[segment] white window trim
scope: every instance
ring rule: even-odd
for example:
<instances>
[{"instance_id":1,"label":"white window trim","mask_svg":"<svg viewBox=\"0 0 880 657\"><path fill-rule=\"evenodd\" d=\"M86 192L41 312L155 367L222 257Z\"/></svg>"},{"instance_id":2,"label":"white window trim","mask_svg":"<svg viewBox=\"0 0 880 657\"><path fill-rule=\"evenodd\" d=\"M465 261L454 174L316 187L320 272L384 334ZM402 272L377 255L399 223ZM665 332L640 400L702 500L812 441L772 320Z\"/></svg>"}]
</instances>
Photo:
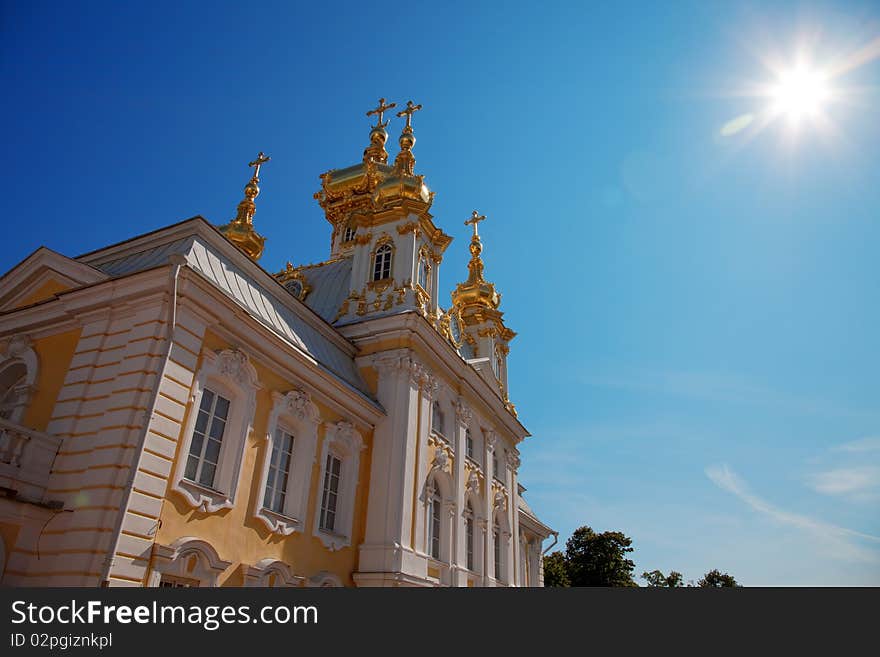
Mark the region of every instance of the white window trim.
<instances>
[{"instance_id":1,"label":"white window trim","mask_svg":"<svg viewBox=\"0 0 880 657\"><path fill-rule=\"evenodd\" d=\"M327 588L334 587L342 587L344 586L340 577L334 573L327 571L321 571L306 580L306 587L323 587Z\"/></svg>"},{"instance_id":2,"label":"white window trim","mask_svg":"<svg viewBox=\"0 0 880 657\"><path fill-rule=\"evenodd\" d=\"M221 559L211 544L197 537L187 536L178 539L169 545L155 544L153 548L154 565L149 580L148 587L158 587L163 575L188 579L198 580L200 586L211 587L217 587L219 577L232 563ZM187 569L192 556L196 559L195 565L191 570Z\"/></svg>"},{"instance_id":3,"label":"white window trim","mask_svg":"<svg viewBox=\"0 0 880 657\"><path fill-rule=\"evenodd\" d=\"M268 587L270 578L274 573L276 580L275 587L301 587L307 581L305 577L294 574L289 565L279 560L272 558L265 558L253 565L244 565L243 569L244 587Z\"/></svg>"},{"instance_id":4,"label":"white window trim","mask_svg":"<svg viewBox=\"0 0 880 657\"><path fill-rule=\"evenodd\" d=\"M172 482L172 489L179 493L192 507L199 508L209 513L234 506L243 460L244 449L251 431L256 403L256 392L260 388L255 370L244 353L236 350L225 350L214 353L205 351L202 365L194 380L189 412ZM184 473L197 417L205 387L229 399L230 403L213 489L185 479Z\"/></svg>"},{"instance_id":5,"label":"white window trim","mask_svg":"<svg viewBox=\"0 0 880 657\"><path fill-rule=\"evenodd\" d=\"M449 456L443 447L437 446L430 471L425 481L424 489L422 497L424 518L424 553L426 557L436 562L448 564L452 562L452 552L451 539L453 535L452 524L455 513L455 508L453 496L454 484L451 476L446 470L450 463ZM440 501L440 527L439 542L440 552L439 557L433 557L431 544L432 532L432 496L435 491L439 495Z\"/></svg>"},{"instance_id":6,"label":"white window trim","mask_svg":"<svg viewBox=\"0 0 880 657\"><path fill-rule=\"evenodd\" d=\"M286 536L296 531L304 531L312 468L315 461L320 413L307 392L293 390L284 395L276 391L272 392L273 406L269 416L262 465L260 470L258 496L255 502L255 515L273 534ZM279 513L264 507L265 491L274 443L279 429L293 435L293 448L283 511Z\"/></svg>"},{"instance_id":7,"label":"white window trim","mask_svg":"<svg viewBox=\"0 0 880 657\"><path fill-rule=\"evenodd\" d=\"M493 570L492 575L496 582L507 584L512 581L512 572L508 554L509 542L512 536L508 516L508 508L507 499L504 493L500 490L495 492L494 498L492 520L491 524L493 533L497 524L499 534L500 560L500 578L495 577L495 561L493 553Z\"/></svg>"},{"instance_id":8,"label":"white window trim","mask_svg":"<svg viewBox=\"0 0 880 657\"><path fill-rule=\"evenodd\" d=\"M320 459L320 475L318 481L318 494L314 516L313 534L332 552L351 545L355 498L358 481L360 453L365 447L361 434L349 422L341 421L336 423L325 423L325 432ZM337 504L334 530L330 532L320 527L320 520L323 488L326 471L327 456L331 453L341 460L340 485L337 497Z\"/></svg>"},{"instance_id":9,"label":"white window trim","mask_svg":"<svg viewBox=\"0 0 880 657\"><path fill-rule=\"evenodd\" d=\"M26 370L25 380L13 388L16 400L12 407L8 421L16 423L20 423L32 397L35 391L35 385L39 367L39 359L33 348L30 339L24 335L19 335L11 338L3 347L0 359L0 372L17 363L23 364Z\"/></svg>"}]
</instances>

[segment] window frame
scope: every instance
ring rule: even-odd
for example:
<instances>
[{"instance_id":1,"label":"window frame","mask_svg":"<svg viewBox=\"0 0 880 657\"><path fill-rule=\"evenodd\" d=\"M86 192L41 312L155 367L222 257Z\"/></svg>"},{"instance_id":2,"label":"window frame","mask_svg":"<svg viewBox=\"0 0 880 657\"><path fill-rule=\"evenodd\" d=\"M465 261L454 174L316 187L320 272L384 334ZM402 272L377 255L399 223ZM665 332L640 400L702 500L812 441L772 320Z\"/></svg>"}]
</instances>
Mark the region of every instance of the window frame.
<instances>
[{"instance_id":1,"label":"window frame","mask_svg":"<svg viewBox=\"0 0 880 657\"><path fill-rule=\"evenodd\" d=\"M360 464L360 453L365 447L361 434L347 420L334 423L326 423L320 458L320 471L318 481L318 496L313 523L313 534L332 552L352 545L353 523ZM321 526L321 509L328 453L340 459L340 476L334 527L331 532Z\"/></svg>"},{"instance_id":2,"label":"window frame","mask_svg":"<svg viewBox=\"0 0 880 657\"><path fill-rule=\"evenodd\" d=\"M253 418L256 405L256 393L260 388L256 372L243 351L227 349L214 352L203 352L201 365L194 379L185 423L176 462L171 488L182 496L190 506L210 513L234 506L240 482L244 450L253 426ZM229 400L230 404L213 483L210 487L188 479L184 475L203 395L207 388Z\"/></svg>"},{"instance_id":3,"label":"window frame","mask_svg":"<svg viewBox=\"0 0 880 657\"><path fill-rule=\"evenodd\" d=\"M321 419L319 410L307 392L300 390L292 390L284 394L277 391L272 392L273 405L268 421L259 473L259 493L255 503L254 516L262 522L270 532L284 537L305 528L312 470L318 439L318 429ZM279 432L284 432L293 436L293 450L286 486L284 506L279 512L265 506L265 495L272 455Z\"/></svg>"},{"instance_id":4,"label":"window frame","mask_svg":"<svg viewBox=\"0 0 880 657\"><path fill-rule=\"evenodd\" d=\"M394 252L394 245L389 241L383 241L377 245L372 260L372 269L370 277L371 282L377 282L392 279ZM383 257L383 263L380 265L379 259L380 255L384 256L387 255L387 260Z\"/></svg>"}]
</instances>

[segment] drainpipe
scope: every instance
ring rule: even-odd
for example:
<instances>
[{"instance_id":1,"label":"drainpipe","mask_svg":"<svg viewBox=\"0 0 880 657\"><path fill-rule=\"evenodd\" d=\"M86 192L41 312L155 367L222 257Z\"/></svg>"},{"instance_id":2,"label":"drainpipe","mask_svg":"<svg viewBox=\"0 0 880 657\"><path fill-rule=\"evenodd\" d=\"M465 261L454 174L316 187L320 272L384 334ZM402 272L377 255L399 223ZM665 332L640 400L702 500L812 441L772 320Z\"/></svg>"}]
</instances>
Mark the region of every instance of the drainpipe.
<instances>
[{"instance_id":1,"label":"drainpipe","mask_svg":"<svg viewBox=\"0 0 880 657\"><path fill-rule=\"evenodd\" d=\"M546 555L558 542L558 532L554 531L550 532L554 537L554 542L541 552L542 556Z\"/></svg>"},{"instance_id":2,"label":"drainpipe","mask_svg":"<svg viewBox=\"0 0 880 657\"><path fill-rule=\"evenodd\" d=\"M105 561L102 576L101 586L109 586L109 575L118 546L121 534L121 530L128 506L132 491L134 479L137 473L139 461L143 451L149 425L149 417L144 417L144 425L140 434L126 484L123 490L123 498L118 519L115 523L113 545ZM164 377L173 342L173 336L176 323L176 307L178 288L178 280L181 267L186 264L186 257L180 254L172 254L167 260L171 264L170 279L172 291L169 310L169 320L163 352L162 365L153 386L148 409L152 409L159 392L159 388Z\"/></svg>"}]
</instances>

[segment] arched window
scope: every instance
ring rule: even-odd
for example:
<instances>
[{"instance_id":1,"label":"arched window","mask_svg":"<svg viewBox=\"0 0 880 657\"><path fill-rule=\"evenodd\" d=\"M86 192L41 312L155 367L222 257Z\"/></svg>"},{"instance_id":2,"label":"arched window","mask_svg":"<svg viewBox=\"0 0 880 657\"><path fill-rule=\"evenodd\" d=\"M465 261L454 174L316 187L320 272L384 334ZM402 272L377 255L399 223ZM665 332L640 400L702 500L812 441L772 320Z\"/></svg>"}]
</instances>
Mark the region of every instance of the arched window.
<instances>
[{"instance_id":1,"label":"arched window","mask_svg":"<svg viewBox=\"0 0 880 657\"><path fill-rule=\"evenodd\" d=\"M431 557L440 560L442 499L438 490L432 485L429 491L429 537L429 548Z\"/></svg>"},{"instance_id":2,"label":"arched window","mask_svg":"<svg viewBox=\"0 0 880 657\"><path fill-rule=\"evenodd\" d=\"M17 406L19 405L20 389L26 382L28 372L25 364L21 362L14 362L0 372L0 416L4 419L10 419Z\"/></svg>"},{"instance_id":3,"label":"arched window","mask_svg":"<svg viewBox=\"0 0 880 657\"><path fill-rule=\"evenodd\" d=\"M342 242L345 243L353 241L355 239L356 231L356 227L354 223L349 223L344 230Z\"/></svg>"},{"instance_id":4,"label":"arched window","mask_svg":"<svg viewBox=\"0 0 880 657\"><path fill-rule=\"evenodd\" d=\"M473 508L469 500L467 501L465 512L466 556L466 567L470 570L474 570L474 517Z\"/></svg>"},{"instance_id":5,"label":"arched window","mask_svg":"<svg viewBox=\"0 0 880 657\"><path fill-rule=\"evenodd\" d=\"M445 437L444 422L444 416L439 401L434 401L432 407L432 428L434 432L443 437Z\"/></svg>"},{"instance_id":6,"label":"arched window","mask_svg":"<svg viewBox=\"0 0 880 657\"><path fill-rule=\"evenodd\" d=\"M500 524L496 515L493 525L493 538L494 560L494 576L496 580L500 580L503 572L502 565L501 532Z\"/></svg>"},{"instance_id":7,"label":"arched window","mask_svg":"<svg viewBox=\"0 0 880 657\"><path fill-rule=\"evenodd\" d=\"M373 277L373 281L378 281L390 278L391 274L392 256L393 253L391 245L386 243L379 247L375 254Z\"/></svg>"}]
</instances>

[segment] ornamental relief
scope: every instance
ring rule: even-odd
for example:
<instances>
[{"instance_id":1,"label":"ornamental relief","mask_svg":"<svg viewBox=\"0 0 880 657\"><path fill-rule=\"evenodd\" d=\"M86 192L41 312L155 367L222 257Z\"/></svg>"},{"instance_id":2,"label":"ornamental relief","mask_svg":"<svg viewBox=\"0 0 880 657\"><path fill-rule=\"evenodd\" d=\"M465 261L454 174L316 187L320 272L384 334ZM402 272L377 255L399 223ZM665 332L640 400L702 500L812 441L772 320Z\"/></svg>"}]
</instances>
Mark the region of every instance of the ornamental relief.
<instances>
[{"instance_id":1,"label":"ornamental relief","mask_svg":"<svg viewBox=\"0 0 880 657\"><path fill-rule=\"evenodd\" d=\"M226 349L221 351L216 351L216 368L219 374L227 377L242 387L258 387L258 381L256 372L245 353L239 350Z\"/></svg>"},{"instance_id":2,"label":"ornamental relief","mask_svg":"<svg viewBox=\"0 0 880 657\"><path fill-rule=\"evenodd\" d=\"M279 412L288 414L298 419L316 424L320 422L320 413L317 407L312 401L309 393L298 389L294 389L283 395L277 391L273 391L272 396Z\"/></svg>"},{"instance_id":3,"label":"ornamental relief","mask_svg":"<svg viewBox=\"0 0 880 657\"><path fill-rule=\"evenodd\" d=\"M438 469L451 474L454 466L454 454L451 445L431 434L428 439L429 448L433 450L433 458L431 462L431 470Z\"/></svg>"}]
</instances>

